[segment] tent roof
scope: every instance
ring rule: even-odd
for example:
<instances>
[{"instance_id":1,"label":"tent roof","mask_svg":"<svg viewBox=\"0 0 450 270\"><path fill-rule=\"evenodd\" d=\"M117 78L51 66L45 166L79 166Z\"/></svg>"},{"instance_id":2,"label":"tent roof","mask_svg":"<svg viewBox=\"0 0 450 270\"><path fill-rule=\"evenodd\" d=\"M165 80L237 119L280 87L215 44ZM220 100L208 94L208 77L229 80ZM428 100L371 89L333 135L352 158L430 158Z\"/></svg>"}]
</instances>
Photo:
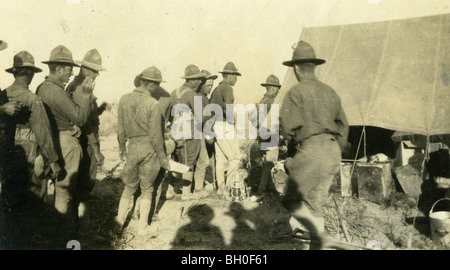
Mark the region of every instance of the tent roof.
<instances>
[{"instance_id":1,"label":"tent roof","mask_svg":"<svg viewBox=\"0 0 450 270\"><path fill-rule=\"evenodd\" d=\"M360 125L375 126L399 131L430 135L450 133L450 30L450 13L417 18L368 23L310 28L305 28L301 34L301 40L305 40L314 47L317 57L328 60L325 64L317 67L316 72L319 79L334 88L340 96L349 121L350 125ZM286 75L280 94L297 83L291 67Z\"/></svg>"}]
</instances>

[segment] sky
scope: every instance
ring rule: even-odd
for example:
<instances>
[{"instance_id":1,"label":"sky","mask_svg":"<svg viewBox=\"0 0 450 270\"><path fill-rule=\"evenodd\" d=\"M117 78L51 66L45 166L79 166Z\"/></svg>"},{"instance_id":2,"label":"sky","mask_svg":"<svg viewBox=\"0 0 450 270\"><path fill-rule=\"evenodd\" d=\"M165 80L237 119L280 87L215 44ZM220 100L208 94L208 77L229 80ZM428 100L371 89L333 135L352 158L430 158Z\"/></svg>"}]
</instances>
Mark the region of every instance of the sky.
<instances>
[{"instance_id":1,"label":"sky","mask_svg":"<svg viewBox=\"0 0 450 270\"><path fill-rule=\"evenodd\" d=\"M219 73L228 61L232 61L242 74L234 88L236 102L244 104L258 102L266 91L261 85L270 74L275 74L282 83L289 69L280 63L292 58L292 45L299 40L302 28L311 27L369 22L434 15L450 12L450 0L272 0L136 0L132 1L116 0L0 0L0 38L9 44L8 48L0 53L0 68L4 70L12 66L14 55L23 50L30 52L43 72L36 74L30 88L33 92L49 72L47 66L40 62L49 60L51 50L58 45L64 45L71 51L75 60L81 60L89 49L96 48L102 55L104 70L97 79L94 93L100 101L113 102L118 101L122 95L134 90L133 78L147 67L154 66L159 68L165 82L161 86L169 92L183 84L185 66L193 64L220 76L215 85L220 82L221 77ZM0 86L3 90L13 82L12 74L0 71ZM78 74L79 69L75 68L73 73Z\"/></svg>"}]
</instances>

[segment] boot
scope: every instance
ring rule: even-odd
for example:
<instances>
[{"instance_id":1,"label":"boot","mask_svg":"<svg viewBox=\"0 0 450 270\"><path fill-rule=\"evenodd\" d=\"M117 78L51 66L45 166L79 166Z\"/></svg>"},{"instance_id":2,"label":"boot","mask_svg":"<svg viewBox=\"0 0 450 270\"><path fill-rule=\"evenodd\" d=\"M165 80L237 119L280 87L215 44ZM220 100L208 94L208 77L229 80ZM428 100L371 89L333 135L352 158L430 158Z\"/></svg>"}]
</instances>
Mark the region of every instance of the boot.
<instances>
[{"instance_id":1,"label":"boot","mask_svg":"<svg viewBox=\"0 0 450 270\"><path fill-rule=\"evenodd\" d=\"M132 218L134 220L138 220L140 215L140 195L136 200L133 213Z\"/></svg>"},{"instance_id":2,"label":"boot","mask_svg":"<svg viewBox=\"0 0 450 270\"><path fill-rule=\"evenodd\" d=\"M151 202L150 200L142 199L140 202L140 215L138 225L138 234L140 235L144 235L148 233L150 228L150 226L148 224L149 215L151 207Z\"/></svg>"},{"instance_id":3,"label":"boot","mask_svg":"<svg viewBox=\"0 0 450 270\"><path fill-rule=\"evenodd\" d=\"M122 232L125 221L132 207L132 203L133 201L131 197L130 199L121 197L119 204L118 213L118 214L115 218L115 222L114 233L119 234Z\"/></svg>"},{"instance_id":4,"label":"boot","mask_svg":"<svg viewBox=\"0 0 450 270\"><path fill-rule=\"evenodd\" d=\"M90 220L89 213L88 202L82 201L83 202L79 202L78 207L78 229L81 230L85 231L88 229Z\"/></svg>"},{"instance_id":5,"label":"boot","mask_svg":"<svg viewBox=\"0 0 450 270\"><path fill-rule=\"evenodd\" d=\"M173 198L175 194L174 188L173 186L169 184L166 192L165 198L166 200L170 200L173 199Z\"/></svg>"},{"instance_id":6,"label":"boot","mask_svg":"<svg viewBox=\"0 0 450 270\"><path fill-rule=\"evenodd\" d=\"M197 193L192 193L191 191L191 187L190 185L188 186L183 186L183 187L182 193L181 200L185 201L198 199L199 198L199 194Z\"/></svg>"},{"instance_id":7,"label":"boot","mask_svg":"<svg viewBox=\"0 0 450 270\"><path fill-rule=\"evenodd\" d=\"M318 213L313 212L307 204L303 203L291 211L295 219L297 219L304 227L300 229L306 229L310 234L310 250L318 250L325 249L328 245L331 239L325 229L325 224L323 216Z\"/></svg>"}]
</instances>

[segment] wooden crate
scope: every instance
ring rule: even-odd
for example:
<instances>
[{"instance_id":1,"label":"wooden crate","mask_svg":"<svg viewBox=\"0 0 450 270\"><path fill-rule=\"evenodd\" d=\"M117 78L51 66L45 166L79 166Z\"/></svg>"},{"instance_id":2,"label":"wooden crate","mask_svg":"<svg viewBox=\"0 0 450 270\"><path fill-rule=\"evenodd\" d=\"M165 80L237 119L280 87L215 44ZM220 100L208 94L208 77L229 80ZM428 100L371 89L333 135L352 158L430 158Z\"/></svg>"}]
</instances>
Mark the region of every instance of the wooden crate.
<instances>
[{"instance_id":1,"label":"wooden crate","mask_svg":"<svg viewBox=\"0 0 450 270\"><path fill-rule=\"evenodd\" d=\"M361 163L357 164L357 168L356 172L357 176L358 196L361 199L365 199L372 202L380 203L391 194L395 191L395 184L392 176L392 172L391 168L392 166L390 162L386 162L384 163Z\"/></svg>"}]
</instances>

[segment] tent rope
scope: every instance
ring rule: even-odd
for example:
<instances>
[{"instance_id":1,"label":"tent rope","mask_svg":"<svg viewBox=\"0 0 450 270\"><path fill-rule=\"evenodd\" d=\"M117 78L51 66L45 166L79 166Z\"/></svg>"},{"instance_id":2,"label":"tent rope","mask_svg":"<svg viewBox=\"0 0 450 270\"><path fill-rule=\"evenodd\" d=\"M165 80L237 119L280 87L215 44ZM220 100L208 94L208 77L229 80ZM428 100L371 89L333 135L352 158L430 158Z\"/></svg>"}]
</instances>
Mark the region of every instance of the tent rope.
<instances>
[{"instance_id":1,"label":"tent rope","mask_svg":"<svg viewBox=\"0 0 450 270\"><path fill-rule=\"evenodd\" d=\"M360 148L362 142L363 136L364 138L364 148L365 148L365 143L366 145L365 138L365 124L361 133L361 134L358 145L355 156L353 162L351 171L350 175L350 179L352 179L354 170ZM364 149L364 155L364 157L366 153L365 152L366 150Z\"/></svg>"}]
</instances>

